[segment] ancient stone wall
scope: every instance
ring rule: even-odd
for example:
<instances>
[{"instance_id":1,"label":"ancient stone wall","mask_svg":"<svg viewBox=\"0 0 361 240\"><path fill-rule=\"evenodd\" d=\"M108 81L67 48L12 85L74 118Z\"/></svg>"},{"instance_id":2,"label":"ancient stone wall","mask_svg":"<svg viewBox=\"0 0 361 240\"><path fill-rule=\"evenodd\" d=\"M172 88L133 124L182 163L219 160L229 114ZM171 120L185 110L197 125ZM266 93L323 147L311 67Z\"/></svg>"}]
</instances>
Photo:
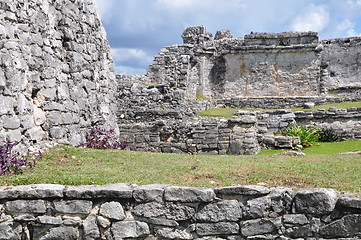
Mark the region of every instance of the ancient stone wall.
<instances>
[{"instance_id":1,"label":"ancient stone wall","mask_svg":"<svg viewBox=\"0 0 361 240\"><path fill-rule=\"evenodd\" d=\"M349 92L361 92L361 72L360 68L361 64L361 37L351 37L353 38L335 39L323 40L322 42L323 46L322 57L321 56L322 62L322 73L326 87L330 93Z\"/></svg>"},{"instance_id":2,"label":"ancient stone wall","mask_svg":"<svg viewBox=\"0 0 361 240\"><path fill-rule=\"evenodd\" d=\"M185 96L185 91L181 89L167 85L158 84L144 76L117 75L117 93L116 97L117 103L117 109L118 123L152 122L152 121L172 119L175 120L183 120L192 117L198 113L213 106L213 101L205 100L187 99Z\"/></svg>"},{"instance_id":3,"label":"ancient stone wall","mask_svg":"<svg viewBox=\"0 0 361 240\"><path fill-rule=\"evenodd\" d=\"M172 153L209 154L256 154L262 149L275 149L280 148L299 149L299 139L295 138L275 135L293 124L313 126L319 129L326 128L331 128L341 135L343 140L352 140L361 139L361 108L353 107L355 108L343 109L330 108L326 110L320 109L312 112L302 111L281 110L259 111L238 111L233 119L217 118L196 118L184 120L162 120L150 122L136 123L120 123L119 127L122 138L139 151L148 151Z\"/></svg>"},{"instance_id":4,"label":"ancient stone wall","mask_svg":"<svg viewBox=\"0 0 361 240\"><path fill-rule=\"evenodd\" d=\"M187 28L182 35L185 44L163 48L149 68L147 75L150 79L163 84L175 84L186 91L186 96L193 98L200 95L216 99L251 96L307 96L318 95L322 94L320 68L322 47L319 43L317 33L312 32L298 33L281 33L277 34L253 33L246 35L244 39L233 38L229 32L217 32L215 40L206 30L204 26Z\"/></svg>"},{"instance_id":5,"label":"ancient stone wall","mask_svg":"<svg viewBox=\"0 0 361 240\"><path fill-rule=\"evenodd\" d=\"M0 0L0 44L1 48L0 67L0 142L7 141L20 141L25 146L54 140L58 142L77 144L82 140L83 132L94 124L103 122L116 129L114 94L115 77L107 39L105 32L98 17L95 6L91 0L31 0Z\"/></svg>"},{"instance_id":6,"label":"ancient stone wall","mask_svg":"<svg viewBox=\"0 0 361 240\"><path fill-rule=\"evenodd\" d=\"M215 99L242 97L287 96L317 96L329 93L349 92L353 93L360 92L360 45L361 41L359 37L340 39L335 39L319 41L316 32L254 33L246 35L244 39L234 38L229 31L219 31L213 40L211 33L207 32L204 26L186 28L182 36L184 44L167 47L163 48L149 67L147 75L150 79L166 85L174 85L186 91L186 97L193 98L200 95Z\"/></svg>"},{"instance_id":7,"label":"ancient stone wall","mask_svg":"<svg viewBox=\"0 0 361 240\"><path fill-rule=\"evenodd\" d=\"M340 239L355 240L361 238L361 199L348 194L343 195L332 189L308 189L295 192L288 188L269 188L258 186L241 185L211 189L205 188L178 187L167 185L157 185L139 186L127 184L113 184L101 186L32 185L13 187L0 187L0 239L66 239L70 240L87 239L188 239L246 240L255 239Z\"/></svg>"}]
</instances>

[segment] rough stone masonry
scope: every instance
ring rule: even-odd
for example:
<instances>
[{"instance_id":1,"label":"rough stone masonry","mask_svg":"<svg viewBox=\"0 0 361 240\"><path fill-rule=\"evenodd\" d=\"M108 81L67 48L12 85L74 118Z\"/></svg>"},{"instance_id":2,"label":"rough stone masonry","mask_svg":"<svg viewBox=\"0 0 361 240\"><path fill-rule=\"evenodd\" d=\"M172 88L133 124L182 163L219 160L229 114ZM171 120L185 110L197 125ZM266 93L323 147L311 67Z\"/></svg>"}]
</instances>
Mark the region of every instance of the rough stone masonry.
<instances>
[{"instance_id":1,"label":"rough stone masonry","mask_svg":"<svg viewBox=\"0 0 361 240\"><path fill-rule=\"evenodd\" d=\"M43 145L48 142L52 141L77 145L83 138L85 133L92 125L103 122L117 130L114 92L115 78L109 45L94 4L91 0L0 0L0 131L0 142L9 141L20 141L23 147L34 145Z\"/></svg>"},{"instance_id":2,"label":"rough stone masonry","mask_svg":"<svg viewBox=\"0 0 361 240\"><path fill-rule=\"evenodd\" d=\"M179 187L167 185L155 185L139 186L119 183L110 185L94 186L32 185L12 187L0 187L0 239L5 240L30 239L45 240L55 239L78 240L98 240L102 239L111 240L129 239L160 240L174 239L185 240L195 239L204 240L257 240L261 239L290 240L318 240L335 239L352 240L361 239L361 199L351 196L344 196L332 189L308 189L295 192L287 188L268 188L260 186L241 185L211 189L204 188Z\"/></svg>"}]
</instances>

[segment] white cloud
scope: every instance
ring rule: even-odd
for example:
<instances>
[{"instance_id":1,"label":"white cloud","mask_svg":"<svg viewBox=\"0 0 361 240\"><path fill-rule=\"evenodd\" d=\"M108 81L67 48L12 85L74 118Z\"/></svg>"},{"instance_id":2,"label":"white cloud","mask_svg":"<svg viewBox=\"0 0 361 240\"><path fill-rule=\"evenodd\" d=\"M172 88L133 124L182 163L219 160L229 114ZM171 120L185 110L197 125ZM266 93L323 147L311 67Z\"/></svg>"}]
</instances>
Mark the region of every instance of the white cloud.
<instances>
[{"instance_id":1,"label":"white cloud","mask_svg":"<svg viewBox=\"0 0 361 240\"><path fill-rule=\"evenodd\" d=\"M358 8L356 7L361 7L361 0L347 0L346 2L348 6L349 4L349 6L354 8L354 7Z\"/></svg>"},{"instance_id":2,"label":"white cloud","mask_svg":"<svg viewBox=\"0 0 361 240\"><path fill-rule=\"evenodd\" d=\"M146 71L144 68L139 68L124 66L120 65L116 65L114 68L116 74L120 74L135 75L145 75Z\"/></svg>"},{"instance_id":3,"label":"white cloud","mask_svg":"<svg viewBox=\"0 0 361 240\"><path fill-rule=\"evenodd\" d=\"M139 74L145 74L145 70L153 59L153 56L151 56L147 53L144 51L139 49L125 48L111 48L111 52L113 59L115 67L115 71L116 73Z\"/></svg>"},{"instance_id":4,"label":"white cloud","mask_svg":"<svg viewBox=\"0 0 361 240\"><path fill-rule=\"evenodd\" d=\"M330 20L330 15L329 13L324 6L317 6L313 4L310 4L305 10L304 12L296 17L292 25L292 29L295 31L316 31L318 32L323 30L328 24Z\"/></svg>"}]
</instances>

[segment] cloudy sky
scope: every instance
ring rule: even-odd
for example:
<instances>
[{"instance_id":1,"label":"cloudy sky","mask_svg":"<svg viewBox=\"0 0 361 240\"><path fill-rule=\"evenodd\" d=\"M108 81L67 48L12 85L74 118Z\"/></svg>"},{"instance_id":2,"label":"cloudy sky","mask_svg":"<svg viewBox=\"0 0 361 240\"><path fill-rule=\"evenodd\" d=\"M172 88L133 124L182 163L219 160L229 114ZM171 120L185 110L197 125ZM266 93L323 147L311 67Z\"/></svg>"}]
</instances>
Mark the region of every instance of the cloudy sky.
<instances>
[{"instance_id":1,"label":"cloudy sky","mask_svg":"<svg viewBox=\"0 0 361 240\"><path fill-rule=\"evenodd\" d=\"M181 35L185 27L203 25L214 35L217 30L229 29L235 37L241 37L251 32L318 31L320 39L355 36L361 36L361 0L94 0L97 6L111 46L116 72L130 74L144 74L154 55L159 52L162 47L182 43Z\"/></svg>"}]
</instances>

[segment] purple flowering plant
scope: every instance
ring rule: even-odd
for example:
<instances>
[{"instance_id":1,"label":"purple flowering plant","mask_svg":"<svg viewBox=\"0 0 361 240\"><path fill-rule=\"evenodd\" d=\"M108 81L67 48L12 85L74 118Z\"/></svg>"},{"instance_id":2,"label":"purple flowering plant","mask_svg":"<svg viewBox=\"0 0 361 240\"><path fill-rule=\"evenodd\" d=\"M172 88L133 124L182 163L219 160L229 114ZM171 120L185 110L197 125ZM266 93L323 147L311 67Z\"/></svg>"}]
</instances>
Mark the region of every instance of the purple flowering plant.
<instances>
[{"instance_id":1,"label":"purple flowering plant","mask_svg":"<svg viewBox=\"0 0 361 240\"><path fill-rule=\"evenodd\" d=\"M113 129L107 130L103 128L99 127L95 127L90 130L90 132L86 134L86 138L85 142L81 143L80 146L81 147L99 149L119 149L123 150L128 149L132 150L132 147L128 145L125 141L120 141L117 137L115 132Z\"/></svg>"},{"instance_id":2,"label":"purple flowering plant","mask_svg":"<svg viewBox=\"0 0 361 240\"><path fill-rule=\"evenodd\" d=\"M33 169L36 165L36 161L43 156L41 152L40 151L38 155L34 156L26 155L28 156L22 156L17 152L13 151L14 146L15 146L19 143L17 142L12 143L10 142L6 142L1 146L0 147L0 176L14 174L19 174L23 173L24 170L29 169L29 170Z\"/></svg>"}]
</instances>

